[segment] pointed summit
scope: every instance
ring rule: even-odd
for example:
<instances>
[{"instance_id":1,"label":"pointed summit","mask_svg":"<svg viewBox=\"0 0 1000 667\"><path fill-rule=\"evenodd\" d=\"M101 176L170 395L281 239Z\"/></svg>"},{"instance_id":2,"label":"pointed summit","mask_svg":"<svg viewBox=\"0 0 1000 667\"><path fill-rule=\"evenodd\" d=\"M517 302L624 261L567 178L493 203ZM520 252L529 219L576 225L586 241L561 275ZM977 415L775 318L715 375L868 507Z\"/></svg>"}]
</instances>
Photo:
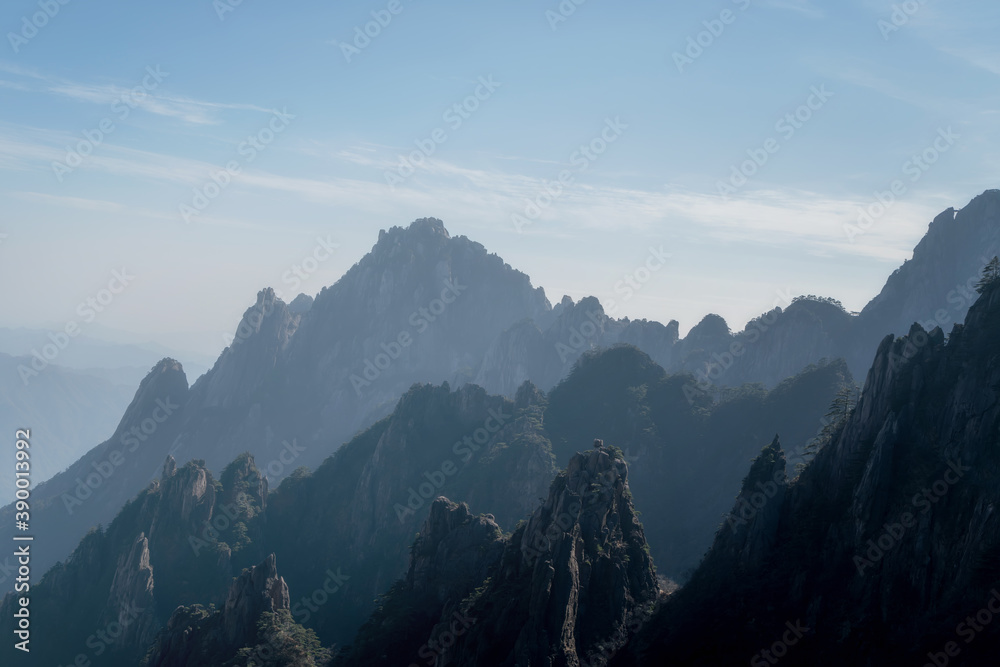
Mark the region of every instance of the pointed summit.
<instances>
[{"instance_id":1,"label":"pointed summit","mask_svg":"<svg viewBox=\"0 0 1000 667\"><path fill-rule=\"evenodd\" d=\"M420 233L428 233L440 235L446 239L451 238L442 220L435 218L420 218L411 223L408 229L411 233L415 232Z\"/></svg>"}]
</instances>

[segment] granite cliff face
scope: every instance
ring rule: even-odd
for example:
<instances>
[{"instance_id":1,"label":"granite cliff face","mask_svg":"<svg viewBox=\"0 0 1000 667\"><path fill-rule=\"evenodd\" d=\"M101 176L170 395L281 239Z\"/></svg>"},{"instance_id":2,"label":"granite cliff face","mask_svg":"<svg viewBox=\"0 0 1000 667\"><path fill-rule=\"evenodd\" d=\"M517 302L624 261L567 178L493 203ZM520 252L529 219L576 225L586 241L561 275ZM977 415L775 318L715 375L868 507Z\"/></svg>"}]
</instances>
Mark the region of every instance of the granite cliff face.
<instances>
[{"instance_id":1,"label":"granite cliff face","mask_svg":"<svg viewBox=\"0 0 1000 667\"><path fill-rule=\"evenodd\" d=\"M158 628L158 618L155 610L153 569L150 561L149 540L141 532L130 550L120 556L112 581L106 606L102 625L110 626L117 622L124 630L115 642L122 647L147 647L153 639Z\"/></svg>"},{"instance_id":2,"label":"granite cliff face","mask_svg":"<svg viewBox=\"0 0 1000 667\"><path fill-rule=\"evenodd\" d=\"M192 399L202 409L222 409L237 408L251 404L258 393L264 389L272 373L278 365L299 325L302 316L293 313L287 305L276 296L273 289L268 288L258 293L256 303L245 312L237 328L234 340L217 361L212 370L196 383L192 390Z\"/></svg>"},{"instance_id":3,"label":"granite cliff face","mask_svg":"<svg viewBox=\"0 0 1000 667\"><path fill-rule=\"evenodd\" d=\"M607 658L629 639L630 629L657 602L659 587L641 525L635 513L627 486L628 465L604 449L576 455L553 483L547 501L511 537L498 570L468 612L475 619L471 626L441 658L440 664L469 666L478 664L519 665L534 664L577 665Z\"/></svg>"},{"instance_id":4,"label":"granite cliff face","mask_svg":"<svg viewBox=\"0 0 1000 667\"><path fill-rule=\"evenodd\" d=\"M655 515L645 522L646 537L661 573L683 582L710 545L721 518L728 514L750 461L779 431L798 454L823 427L823 419L839 388L854 383L843 361L811 367L768 392L759 387L746 387L716 395L702 389L691 375L669 375L638 350L628 347L619 347L583 357L566 380L550 392L544 420L558 461L566 461L574 454L577 443L595 435L620 448L632 466L631 489L639 508L656 508Z\"/></svg>"},{"instance_id":5,"label":"granite cliff face","mask_svg":"<svg viewBox=\"0 0 1000 667\"><path fill-rule=\"evenodd\" d=\"M449 599L462 598L471 591L470 586L478 585L488 577L492 568L500 559L504 544L502 531L491 515L473 516L466 505L453 503L444 497L438 497L432 505L426 521L411 550L410 566L405 580L408 588L419 594L435 599L441 604L446 604Z\"/></svg>"},{"instance_id":6,"label":"granite cliff face","mask_svg":"<svg viewBox=\"0 0 1000 667\"><path fill-rule=\"evenodd\" d=\"M326 643L348 644L363 620L372 612L372 600L407 572L408 548L438 494L447 494L480 511L490 511L499 525L509 527L531 510L557 472L550 445L540 425L541 396L532 387L524 387L516 403L469 385L457 391L445 387L415 386L401 400L394 413L351 441L311 474L286 479L273 495L268 505L266 538L286 567L289 584L297 591L306 592L322 588L332 572L347 576L337 587L337 604L324 607L320 613L309 612L309 623ZM305 618L305 606L293 607L293 613Z\"/></svg>"},{"instance_id":7,"label":"granite cliff face","mask_svg":"<svg viewBox=\"0 0 1000 667\"><path fill-rule=\"evenodd\" d=\"M411 664L416 657L422 661L437 654L437 650L425 640L448 632L453 621L459 627L468 623L467 611L473 595L494 573L504 551L506 539L491 515L473 516L465 503L457 504L439 496L432 505L428 517L410 550L410 566L405 577L396 583L380 600L375 612L360 630L349 651L337 660L339 667Z\"/></svg>"},{"instance_id":8,"label":"granite cliff face","mask_svg":"<svg viewBox=\"0 0 1000 667\"><path fill-rule=\"evenodd\" d=\"M647 356L633 347L621 346L583 356L569 377L547 396L530 384L521 385L512 401L470 385L453 392L449 386L413 386L391 414L341 448L313 473L301 470L287 477L274 492L249 454L239 455L216 479L201 460L181 466L168 456L157 480L126 507L109 527L85 539L69 561L44 577L34 595L54 623L76 628L68 634L84 644L100 611L95 600L119 600L107 607L116 611L133 604L151 610L118 645L124 656L140 655L150 634L161 628L180 605L186 608L180 625L196 627L214 613L204 605L223 605L230 576L273 552L282 564L292 597L288 618L261 618L276 633L289 623L311 627L325 645L350 643L378 597L410 570L411 593L430 611L410 628L420 628L418 648L445 613L465 613L460 603L481 586L500 557L499 530L515 530L518 520L535 513L529 529L549 532L554 517L536 512L558 470L557 461L568 461L571 473L548 505L561 507L602 461L600 471L623 476L613 448L577 470L576 444L598 434L626 451L628 459L641 462L631 482L636 498L656 510L643 534L673 576L702 553L721 514L738 488L741 463L775 429L798 434L802 443L817 430L826 405L844 381L844 365L817 366L770 393L754 388L712 402L689 376L669 376ZM593 540L616 557L623 555L599 540L628 524L619 503L624 479L591 515L582 507L579 519L583 544ZM479 519L460 506L433 499L444 493L489 518ZM465 583L461 596L443 579L456 576ZM613 568L597 571L613 583L621 573ZM609 635L602 647L617 646L621 637ZM581 555L603 569L611 562ZM373 659L381 655L382 642L374 642ZM151 604L137 602L151 590ZM416 548L406 553L419 529ZM603 525L597 537L587 532Z\"/></svg>"},{"instance_id":9,"label":"granite cliff face","mask_svg":"<svg viewBox=\"0 0 1000 667\"><path fill-rule=\"evenodd\" d=\"M293 311L267 289L240 322L234 341L213 369L194 385L184 435L175 448L181 457L203 451L210 468L218 467L247 449L263 462L278 457L293 439L302 449L293 465L315 466L352 435L390 412L398 399L415 383L471 380L489 341L516 321L541 316L550 309L543 292L480 245L463 237L452 238L439 220L421 218L405 229L396 227L381 233L377 244L334 285L323 289L307 309L302 302ZM287 466L272 477L275 482L293 469Z\"/></svg>"},{"instance_id":10,"label":"granite cliff face","mask_svg":"<svg viewBox=\"0 0 1000 667\"><path fill-rule=\"evenodd\" d=\"M90 531L66 562L57 564L31 587L33 628L39 637L59 637L59 641L33 643L31 656L42 664L72 664L87 660L96 665L136 665L159 630L179 604L194 600L222 604L229 581L241 565L256 556L256 550L246 541L247 525L260 520L260 499L251 492L232 495L233 490L260 488L260 477L251 461L237 460L222 474L229 486L216 481L200 462L178 468L172 458L162 466L162 476L127 504L107 528ZM15 595L9 593L0 604L4 614L0 627L9 632ZM13 648L8 643L0 648L0 659L14 665ZM219 499L233 497L232 503L222 504Z\"/></svg>"},{"instance_id":11,"label":"granite cliff face","mask_svg":"<svg viewBox=\"0 0 1000 667\"><path fill-rule=\"evenodd\" d=\"M1000 642L1000 629L974 617L996 598L1000 577L1000 527L995 510L1000 500L997 482L1000 464L1000 290L996 285L982 295L969 312L964 325L955 325L947 340L939 328L928 331L916 323L904 338L887 337L880 345L858 405L799 478L786 486L777 480L775 494L733 536L723 526L712 549L690 583L666 606L620 664L668 661L672 664L728 664L766 658L761 651L785 651L784 665L858 664L862 665L942 663L960 656L961 665L993 665ZM780 455L775 443L755 462L747 483L764 481Z\"/></svg>"},{"instance_id":12,"label":"granite cliff face","mask_svg":"<svg viewBox=\"0 0 1000 667\"><path fill-rule=\"evenodd\" d=\"M996 230L1000 191L988 191L960 211L939 216L909 262L893 275L881 293L860 316L849 315L832 303L805 299L763 315L735 335L718 316L708 316L681 340L677 324L608 318L597 299L563 300L553 308L526 277L470 239L450 236L441 221L429 218L382 232L372 251L312 301L303 295L287 307L270 289L262 290L237 327L233 343L190 390L177 362L165 360L151 371L113 437L35 491L37 518L49 525L37 567L43 570L67 554L90 526L110 521L121 506L157 474L160 462L169 454L181 461L203 457L209 469L219 471L241 452L250 451L274 484L301 466L314 467L344 442L388 413L414 382L477 382L490 392L512 397L527 379L544 391L555 387L585 353L620 343L636 344L668 372L691 371L702 394L751 381L773 386L822 359L844 358L856 376L867 368L878 341L887 332L904 333L913 321L959 319L970 304L969 279L977 275L983 258L999 253ZM73 501L77 494L88 496L80 506ZM114 473L98 481L99 469ZM0 571L9 571L9 564L0 559ZM0 514L9 519L9 505Z\"/></svg>"},{"instance_id":13,"label":"granite cliff face","mask_svg":"<svg viewBox=\"0 0 1000 667\"><path fill-rule=\"evenodd\" d=\"M949 207L932 221L926 234L914 249L912 258L891 275L882 291L862 311L861 316L870 330L899 334L905 332L913 322L920 322L927 330L937 326L948 331L953 324L962 322L976 296L973 288L980 275L979 271L1000 249L1000 190L990 190L975 198L959 211ZM936 319L933 326L927 325Z\"/></svg>"},{"instance_id":14,"label":"granite cliff face","mask_svg":"<svg viewBox=\"0 0 1000 667\"><path fill-rule=\"evenodd\" d=\"M821 301L796 301L773 317L763 317L752 323L734 340L745 344L745 350L734 357L732 370L727 370L720 381L726 385L758 380L770 385L822 357L846 359L853 374L860 377L867 371L879 343L886 334L903 335L915 321L929 331L937 326L947 331L955 323L962 322L976 297L974 288L983 266L994 256L1000 254L1000 190L988 190L959 211L949 207L931 222L927 232L915 248L911 259L904 262L888 279L880 293L857 315L850 315L833 304ZM724 356L726 350L715 350Z\"/></svg>"},{"instance_id":15,"label":"granite cliff face","mask_svg":"<svg viewBox=\"0 0 1000 667\"><path fill-rule=\"evenodd\" d=\"M211 667L252 664L268 664L303 667L326 664L327 652L312 645L315 638L289 622L289 590L282 577L278 576L275 557L272 553L261 563L244 571L231 585L223 607L216 612L199 606L178 608L171 616L166 628L159 634L142 664L146 667Z\"/></svg>"},{"instance_id":16,"label":"granite cliff face","mask_svg":"<svg viewBox=\"0 0 1000 667\"><path fill-rule=\"evenodd\" d=\"M627 639L656 602L660 592L640 524L634 512L627 487L628 465L604 449L576 455L553 483L546 501L510 537L501 538L491 517L471 517L466 508L438 498L420 537L413 545L409 575L386 595L380 608L360 633L358 646L337 664L346 665L387 665L421 661L441 666L552 664L556 665L603 664Z\"/></svg>"},{"instance_id":17,"label":"granite cliff face","mask_svg":"<svg viewBox=\"0 0 1000 667\"><path fill-rule=\"evenodd\" d=\"M734 508L717 534L715 541L702 567L737 572L746 572L761 566L776 545L776 539L781 517L781 508L787 489L786 462L777 437L753 462L735 503Z\"/></svg>"}]
</instances>

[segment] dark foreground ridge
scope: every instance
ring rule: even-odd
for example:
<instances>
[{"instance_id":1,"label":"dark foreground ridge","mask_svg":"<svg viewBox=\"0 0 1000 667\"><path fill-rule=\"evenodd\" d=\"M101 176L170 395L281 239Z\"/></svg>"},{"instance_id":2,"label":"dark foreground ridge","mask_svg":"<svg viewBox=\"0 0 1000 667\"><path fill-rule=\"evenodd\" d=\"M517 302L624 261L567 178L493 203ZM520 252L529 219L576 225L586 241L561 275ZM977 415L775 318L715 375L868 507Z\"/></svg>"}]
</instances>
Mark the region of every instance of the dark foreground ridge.
<instances>
[{"instance_id":1,"label":"dark foreground ridge","mask_svg":"<svg viewBox=\"0 0 1000 667\"><path fill-rule=\"evenodd\" d=\"M566 470L557 476L544 503L508 537L502 538L491 516L471 517L466 507L438 497L420 537L413 545L410 573L384 597L378 610L363 628L352 651L336 664L343 666L412 664L431 660L440 667L546 664L561 665L600 664L622 646L650 613L660 592L642 529L633 508L627 482L628 464L606 448L575 455Z\"/></svg>"},{"instance_id":2,"label":"dark foreground ridge","mask_svg":"<svg viewBox=\"0 0 1000 667\"><path fill-rule=\"evenodd\" d=\"M774 495L735 533L723 525L712 548L688 585L672 598L615 665L773 664L780 656L782 665L852 665L925 664L995 665L1000 643L1000 484L1000 282L986 288L963 324L955 325L947 342L941 328L926 331L915 323L906 337L883 339L856 408L797 480L787 484L772 473L783 468L777 441L763 451L747 477L741 499L774 482Z\"/></svg>"}]
</instances>

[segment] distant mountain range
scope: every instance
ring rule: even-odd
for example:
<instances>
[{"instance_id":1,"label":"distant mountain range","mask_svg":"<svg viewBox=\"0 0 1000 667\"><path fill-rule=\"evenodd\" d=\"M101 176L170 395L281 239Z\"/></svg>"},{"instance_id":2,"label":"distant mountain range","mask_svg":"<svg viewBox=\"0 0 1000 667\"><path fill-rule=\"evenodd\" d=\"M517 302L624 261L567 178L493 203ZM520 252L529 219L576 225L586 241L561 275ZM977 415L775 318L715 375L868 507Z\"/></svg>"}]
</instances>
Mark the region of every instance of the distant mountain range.
<instances>
[{"instance_id":1,"label":"distant mountain range","mask_svg":"<svg viewBox=\"0 0 1000 667\"><path fill-rule=\"evenodd\" d=\"M62 332L58 329L18 328L0 328L0 353L27 358L35 364L25 364L26 369L38 371L44 361L60 367L82 372L135 388L152 367L161 359L168 356L182 358L191 377L197 377L209 369L215 358L195 352L182 352L149 342L133 342L143 337L100 326L97 322L86 325L81 332L57 346L54 356L45 347L54 343ZM29 382L36 376L28 373ZM76 331L83 329L81 324Z\"/></svg>"},{"instance_id":2,"label":"distant mountain range","mask_svg":"<svg viewBox=\"0 0 1000 667\"><path fill-rule=\"evenodd\" d=\"M784 478L784 453L776 440L754 461L733 510L737 511L767 484L771 493L736 531L720 530L712 547L689 583L664 604L614 665L774 664L776 658L789 665L995 665L1000 644L1000 519L1000 491L1000 281L995 281L974 304L963 324L954 324L946 340L944 330L914 324L905 337L886 337L880 344L857 407L838 423L815 459L796 480Z\"/></svg>"},{"instance_id":3,"label":"distant mountain range","mask_svg":"<svg viewBox=\"0 0 1000 667\"><path fill-rule=\"evenodd\" d=\"M0 353L0 433L12 434L19 428L32 428L34 437L45 447L45 455L38 458L32 471L34 481L40 482L50 478L72 463L115 430L135 391L135 386L122 385L86 372L51 366L26 385L19 376L18 367L31 364L29 357L15 357ZM0 497L8 500L14 497L14 469L8 466L0 475Z\"/></svg>"},{"instance_id":4,"label":"distant mountain range","mask_svg":"<svg viewBox=\"0 0 1000 667\"><path fill-rule=\"evenodd\" d=\"M963 317L974 295L966 288L987 255L1000 253L1000 191L986 191L957 213L950 209L936 218L914 253L859 316L851 316L831 300L805 298L761 316L733 335L722 318L710 314L683 339L677 337L677 324L606 318L597 299L563 300L554 307L530 280L471 239L450 236L439 219L420 219L409 226L381 232L375 246L334 285L323 289L312 303L306 296L286 305L269 288L261 291L236 328L234 342L192 387L176 361L162 360L143 382L113 436L36 490L38 518L48 526L39 566L47 567L67 555L90 526L109 522L125 502L156 477L164 458L202 459L210 470L220 471L241 452L251 453L274 485L299 466L314 467L354 435L387 414L413 383L477 383L489 392L512 397L526 379L545 392L565 376L584 352L621 343L636 345L669 373L688 371L697 379L686 400L718 397L721 386L758 382L772 388L811 364L844 357L852 374L863 373L881 335L906 331L913 321Z\"/></svg>"},{"instance_id":5,"label":"distant mountain range","mask_svg":"<svg viewBox=\"0 0 1000 667\"><path fill-rule=\"evenodd\" d=\"M32 471L32 482L37 485L65 469L114 432L140 383L150 370L170 350L151 343L138 344L98 339L86 334L78 334L71 339L62 332L44 329L0 328L0 432L12 434L17 427L32 426L46 455L38 458ZM0 497L6 502L13 498L14 481L12 468L0 473ZM210 361L198 354L185 354L189 362L188 371L198 375L208 370ZM112 337L122 338L126 335L94 325L90 327Z\"/></svg>"},{"instance_id":6,"label":"distant mountain range","mask_svg":"<svg viewBox=\"0 0 1000 667\"><path fill-rule=\"evenodd\" d=\"M57 565L32 590L35 631L61 640L38 647L38 660L61 664L82 660L104 665L198 666L246 664L265 655L279 665L395 665L427 660L448 667L543 664L684 665L774 664L776 656L791 665L917 664L927 656L963 657L962 665L993 665L1000 634L991 624L1000 578L1000 524L995 516L1000 422L1000 281L995 281L949 335L914 324L907 336L882 340L858 403L827 424L817 455L800 473L789 473L778 436L760 450L704 558L679 591L658 566L656 541L683 534L683 514L722 502L709 484L724 484L739 447L725 436L739 433L761 409L750 387L715 405L687 405L684 389L697 382L691 375L667 376L645 355L629 345L586 356L548 396L525 383L513 402L471 386L411 388L392 414L344 446L313 473L296 471L273 492L250 455L240 455L216 479L200 460L179 467L168 457L157 480L125 506L108 528L87 535L66 564ZM808 400L802 382L829 369L817 366L763 401ZM562 472L553 463L580 440L580 431L609 437L569 457ZM17 598L8 594L0 607L0 628L9 633ZM775 406L782 418L798 417L796 405ZM638 454L627 454L611 442L639 444ZM663 433L655 426L657 414L668 415ZM689 439L700 426L708 437ZM742 439L759 445L751 430Z\"/></svg>"},{"instance_id":7,"label":"distant mountain range","mask_svg":"<svg viewBox=\"0 0 1000 667\"><path fill-rule=\"evenodd\" d=\"M886 664L895 642L929 649L948 639L951 619L996 582L1000 539L992 509L996 470L1000 285L975 292L984 260L998 251L1000 191L989 191L960 211L939 215L914 253L859 316L848 314L834 300L808 297L761 316L735 335L718 316L709 316L681 340L675 324L608 319L595 299L551 305L527 278L471 240L450 237L440 220L425 219L381 233L375 248L332 287L286 305L266 288L245 313L233 343L192 387L178 361L165 358L144 378L112 437L33 492L36 573L55 565L32 590L38 631L62 641L38 647L38 656L58 664L84 659L111 665L244 664L255 652L280 649L288 664L392 664L431 652L440 664L703 664L707 650L722 665L754 659L748 651L776 633L794 633L795 665L850 661L860 647ZM857 407L849 397L864 354L870 369ZM8 594L0 609L0 629L8 636L16 598ZM946 341L942 326L967 316ZM785 451L807 464L800 476Z\"/></svg>"}]
</instances>

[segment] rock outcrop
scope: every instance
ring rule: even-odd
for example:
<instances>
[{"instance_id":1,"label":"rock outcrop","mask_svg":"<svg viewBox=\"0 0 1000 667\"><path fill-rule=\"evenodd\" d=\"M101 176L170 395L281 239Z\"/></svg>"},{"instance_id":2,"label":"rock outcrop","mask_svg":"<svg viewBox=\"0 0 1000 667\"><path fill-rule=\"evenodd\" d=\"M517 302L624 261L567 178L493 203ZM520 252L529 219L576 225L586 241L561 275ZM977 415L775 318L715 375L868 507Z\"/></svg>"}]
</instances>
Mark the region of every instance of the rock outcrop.
<instances>
[{"instance_id":1,"label":"rock outcrop","mask_svg":"<svg viewBox=\"0 0 1000 667\"><path fill-rule=\"evenodd\" d=\"M439 658L439 665L471 666L481 664L513 665L530 664L573 665L605 659L627 641L631 626L657 601L659 589L641 525L633 509L627 483L628 465L605 450L595 450L574 456L566 470L557 477L544 504L510 537L498 571L468 610L470 625L451 648L444 648Z\"/></svg>"},{"instance_id":2,"label":"rock outcrop","mask_svg":"<svg viewBox=\"0 0 1000 667\"><path fill-rule=\"evenodd\" d=\"M776 436L774 441L762 451L752 464L733 509L718 532L713 546L703 566L729 571L734 574L748 572L760 566L775 547L781 516L781 509L787 488L785 455Z\"/></svg>"},{"instance_id":3,"label":"rock outcrop","mask_svg":"<svg viewBox=\"0 0 1000 667\"><path fill-rule=\"evenodd\" d=\"M483 583L492 577L503 554L506 541L501 530L491 515L473 516L466 505L453 503L442 496L434 501L422 530L410 549L410 566L406 575L382 598L377 610L359 632L349 652L337 661L338 667L387 666L412 663L417 655L422 661L437 650L425 641L448 632L453 623L468 625L468 608Z\"/></svg>"},{"instance_id":4,"label":"rock outcrop","mask_svg":"<svg viewBox=\"0 0 1000 667\"><path fill-rule=\"evenodd\" d=\"M575 456L552 484L546 501L508 538L504 538L490 516L472 517L466 507L438 498L420 536L412 546L410 572L384 598L378 610L360 632L358 644L336 664L341 666L405 664L424 661L442 667L472 667L478 665L561 665L604 664L648 616L659 597L659 587L640 524L633 509L627 484L628 464L602 448Z\"/></svg>"},{"instance_id":5,"label":"rock outcrop","mask_svg":"<svg viewBox=\"0 0 1000 667\"><path fill-rule=\"evenodd\" d=\"M526 389L520 406L470 385L454 392L447 386L415 386L402 398L393 414L347 444L313 474L285 481L268 500L266 540L284 564L292 590L308 592L323 587L331 572L343 571L349 578L337 589L337 603L311 615L310 624L327 643L348 644L366 617L372 612L372 601L408 571L408 546L425 521L439 493L461 500L476 510L493 512L496 524L510 528L527 512L548 486L556 472L550 445L540 425L541 397Z\"/></svg>"},{"instance_id":6,"label":"rock outcrop","mask_svg":"<svg viewBox=\"0 0 1000 667\"><path fill-rule=\"evenodd\" d=\"M223 641L237 647L247 645L252 641L256 633L258 621L261 613L290 609L290 598L287 584L277 573L276 558L272 553L260 564L244 572L233 582L221 613L220 620Z\"/></svg>"},{"instance_id":7,"label":"rock outcrop","mask_svg":"<svg viewBox=\"0 0 1000 667\"><path fill-rule=\"evenodd\" d=\"M928 332L917 323L904 338L887 337L879 347L858 405L799 477L757 510L734 537L724 525L702 566L635 643L620 664L733 664L767 659L763 652L777 645L788 665L949 663L958 656L964 665L993 665L1000 645L1000 626L989 623L1000 596L1000 524L995 509L1000 502L1000 284L988 288L970 310L964 325L955 325L947 339L938 327ZM749 479L764 478L777 454L772 447L754 465Z\"/></svg>"},{"instance_id":8,"label":"rock outcrop","mask_svg":"<svg viewBox=\"0 0 1000 667\"><path fill-rule=\"evenodd\" d=\"M153 569L150 562L149 541L141 532L131 549L119 558L110 589L102 626L111 627L116 623L122 630L115 643L124 649L125 655L134 655L137 648L146 647L152 642L159 627L159 621L154 602L154 584Z\"/></svg>"},{"instance_id":9,"label":"rock outcrop","mask_svg":"<svg viewBox=\"0 0 1000 667\"><path fill-rule=\"evenodd\" d=\"M258 554L261 545L248 542L253 526L261 521L260 497L248 490L261 490L261 476L249 456L237 460L222 473L223 481L216 481L200 461L178 467L172 457L163 462L162 477L129 502L109 526L89 532L66 562L58 564L31 586L32 627L38 636L59 637L59 641L40 642L32 647L32 657L40 664L79 664L89 659L93 664L135 666L177 606L197 602L222 605L234 573ZM4 614L0 627L9 632L15 598L9 593L0 604ZM0 662L14 664L11 645L0 646ZM232 606L237 610L247 605L238 598ZM219 503L224 498L234 498L233 503ZM245 614L230 615L233 619L246 618Z\"/></svg>"},{"instance_id":10,"label":"rock outcrop","mask_svg":"<svg viewBox=\"0 0 1000 667\"><path fill-rule=\"evenodd\" d=\"M461 599L488 577L492 568L499 560L503 550L502 531L491 515L473 516L465 503L457 504L439 496L431 506L429 514L419 536L411 549L411 562L406 578L407 588L419 595L428 596L443 604L451 600Z\"/></svg>"},{"instance_id":11,"label":"rock outcrop","mask_svg":"<svg viewBox=\"0 0 1000 667\"><path fill-rule=\"evenodd\" d=\"M254 665L268 660L268 664L305 666L315 664L305 655L302 661L282 660L279 654L287 656L292 647L301 653L302 646L294 646L295 640L288 637L268 636L263 628L268 626L268 614L273 619L288 619L289 594L287 585L277 572L275 555L271 554L262 563L246 570L232 582L224 607L218 611L207 610L202 607L179 607L172 615L166 627L156 639L143 664L147 667L212 667L224 664L247 664L243 661L233 662L241 651Z\"/></svg>"}]
</instances>

